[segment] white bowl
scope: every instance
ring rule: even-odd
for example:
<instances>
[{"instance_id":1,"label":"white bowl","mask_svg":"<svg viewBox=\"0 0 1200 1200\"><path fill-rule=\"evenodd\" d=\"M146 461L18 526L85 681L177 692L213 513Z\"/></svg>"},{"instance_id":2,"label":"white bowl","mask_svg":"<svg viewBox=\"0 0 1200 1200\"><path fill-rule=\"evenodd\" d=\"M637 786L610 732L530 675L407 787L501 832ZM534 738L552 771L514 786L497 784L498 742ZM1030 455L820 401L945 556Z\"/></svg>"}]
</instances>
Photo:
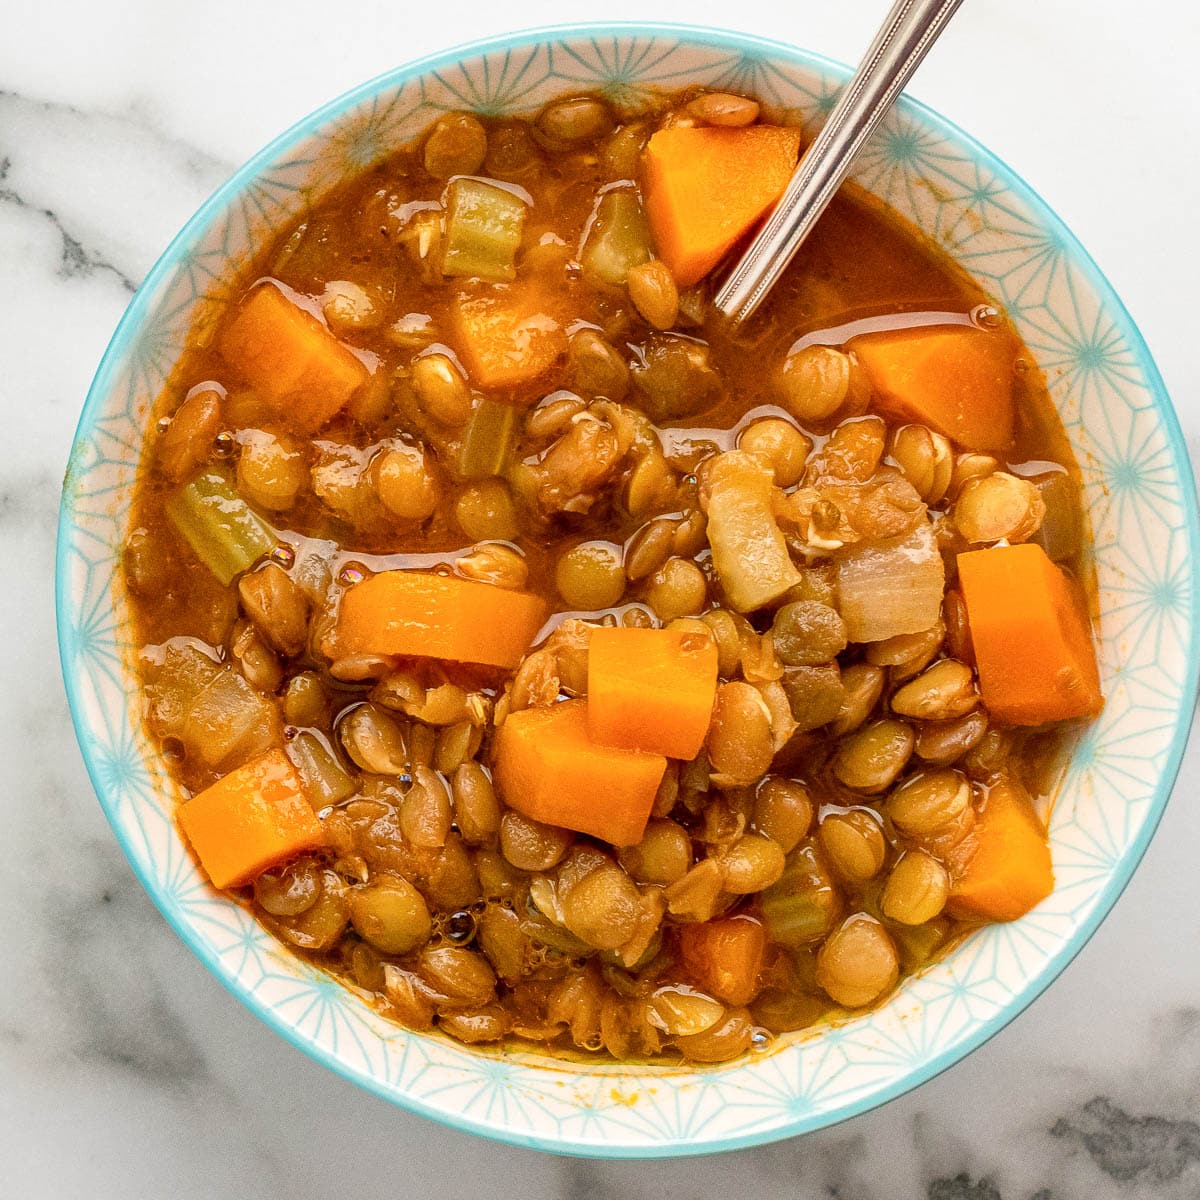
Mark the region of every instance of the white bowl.
<instances>
[{"instance_id":1,"label":"white bowl","mask_svg":"<svg viewBox=\"0 0 1200 1200\"><path fill-rule=\"evenodd\" d=\"M929 109L904 101L860 159L856 180L924 230L983 283L1014 321L1044 371L1083 473L1098 571L1105 712L1084 734L1062 784L1050 829L1057 890L1018 923L990 927L901 987L884 1007L835 1028L784 1038L769 1052L717 1069L573 1063L527 1053L482 1051L389 1024L344 987L292 955L238 905L212 889L192 864L172 818L176 795L157 751L141 729L127 598L118 566L147 416L194 323L219 313L239 261L328 187L408 141L446 108L524 114L564 91L597 90L622 103L694 82L729 87L802 112L810 127L819 123L847 74L844 68L782 44L708 29L610 24L532 32L452 51L399 69L334 101L270 144L215 194L175 238L134 297L105 355L84 407L64 486L58 545L58 612L62 664L78 736L98 796L132 867L164 915L217 978L270 1026L331 1069L396 1103L452 1125L512 1143L561 1152L625 1158L700 1153L760 1143L828 1125L915 1087L978 1046L1032 1001L1077 953L1126 885L1164 809L1187 735L1197 681L1195 489L1180 432L1152 359L1126 311L1087 254L1030 188L986 150Z\"/></svg>"}]
</instances>

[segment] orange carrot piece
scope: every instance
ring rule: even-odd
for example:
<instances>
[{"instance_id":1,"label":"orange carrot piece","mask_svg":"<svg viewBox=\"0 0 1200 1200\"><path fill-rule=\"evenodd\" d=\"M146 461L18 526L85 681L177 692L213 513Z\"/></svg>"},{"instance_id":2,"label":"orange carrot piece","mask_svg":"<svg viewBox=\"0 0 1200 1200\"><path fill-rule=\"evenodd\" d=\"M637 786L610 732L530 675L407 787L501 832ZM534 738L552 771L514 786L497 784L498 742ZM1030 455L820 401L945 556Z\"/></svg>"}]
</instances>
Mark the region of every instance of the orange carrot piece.
<instances>
[{"instance_id":1,"label":"orange carrot piece","mask_svg":"<svg viewBox=\"0 0 1200 1200\"><path fill-rule=\"evenodd\" d=\"M879 409L894 418L924 423L969 450L1005 450L1013 441L1014 415L1013 381L1018 348L1007 332L964 328L928 327L865 335L852 339L849 345L865 367L875 391Z\"/></svg>"},{"instance_id":2,"label":"orange carrot piece","mask_svg":"<svg viewBox=\"0 0 1200 1200\"><path fill-rule=\"evenodd\" d=\"M340 655L367 654L427 657L506 668L516 667L549 614L548 605L538 596L485 583L417 571L395 570L380 573L350 588L342 598L334 641Z\"/></svg>"},{"instance_id":3,"label":"orange carrot piece","mask_svg":"<svg viewBox=\"0 0 1200 1200\"><path fill-rule=\"evenodd\" d=\"M718 999L734 1005L747 1005L759 992L759 977L764 965L767 941L766 931L761 922L746 914L695 924L680 927L680 952L683 965L699 988Z\"/></svg>"},{"instance_id":4,"label":"orange carrot piece","mask_svg":"<svg viewBox=\"0 0 1200 1200\"><path fill-rule=\"evenodd\" d=\"M631 846L641 840L667 762L663 756L599 745L588 737L585 700L577 700L510 713L499 728L495 739L494 775L506 805L535 820L594 836L617 846Z\"/></svg>"},{"instance_id":5,"label":"orange carrot piece","mask_svg":"<svg viewBox=\"0 0 1200 1200\"><path fill-rule=\"evenodd\" d=\"M486 294L469 298L459 297L454 303L452 317L455 339L454 346L462 356L474 385L486 389L511 389L534 383L546 375L566 351L567 339L561 323L533 293L514 293L511 289L501 294Z\"/></svg>"},{"instance_id":6,"label":"orange carrot piece","mask_svg":"<svg viewBox=\"0 0 1200 1200\"><path fill-rule=\"evenodd\" d=\"M215 888L223 889L244 885L265 870L324 844L323 831L296 771L282 750L276 749L231 772L184 803L178 813L179 824Z\"/></svg>"},{"instance_id":7,"label":"orange carrot piece","mask_svg":"<svg viewBox=\"0 0 1200 1200\"><path fill-rule=\"evenodd\" d=\"M682 288L694 284L711 271L738 240L760 220L784 192L798 159L801 137L798 129L756 124L745 128L683 127L660 130L651 137L643 155L646 208L658 253Z\"/></svg>"},{"instance_id":8,"label":"orange carrot piece","mask_svg":"<svg viewBox=\"0 0 1200 1200\"><path fill-rule=\"evenodd\" d=\"M1065 572L1050 560L1039 544L1029 543L958 554L959 578L977 663L982 699L993 719L1004 724L1029 725L1098 714L1103 703L1090 626L1081 595Z\"/></svg>"},{"instance_id":9,"label":"orange carrot piece","mask_svg":"<svg viewBox=\"0 0 1200 1200\"><path fill-rule=\"evenodd\" d=\"M367 367L314 316L290 301L275 285L263 284L253 289L220 339L220 350L277 416L284 416L307 432L316 432L339 412L370 376Z\"/></svg>"},{"instance_id":10,"label":"orange carrot piece","mask_svg":"<svg viewBox=\"0 0 1200 1200\"><path fill-rule=\"evenodd\" d=\"M717 683L718 655L715 643L705 635L670 629L598 628L589 639L587 715L590 737L601 744L689 760L696 757L703 745L710 724Z\"/></svg>"},{"instance_id":11,"label":"orange carrot piece","mask_svg":"<svg viewBox=\"0 0 1200 1200\"><path fill-rule=\"evenodd\" d=\"M992 785L971 833L947 855L952 881L948 908L956 916L996 921L1008 921L1018 919L1051 893L1055 884L1046 833L1025 790L1015 783L1003 782Z\"/></svg>"}]
</instances>

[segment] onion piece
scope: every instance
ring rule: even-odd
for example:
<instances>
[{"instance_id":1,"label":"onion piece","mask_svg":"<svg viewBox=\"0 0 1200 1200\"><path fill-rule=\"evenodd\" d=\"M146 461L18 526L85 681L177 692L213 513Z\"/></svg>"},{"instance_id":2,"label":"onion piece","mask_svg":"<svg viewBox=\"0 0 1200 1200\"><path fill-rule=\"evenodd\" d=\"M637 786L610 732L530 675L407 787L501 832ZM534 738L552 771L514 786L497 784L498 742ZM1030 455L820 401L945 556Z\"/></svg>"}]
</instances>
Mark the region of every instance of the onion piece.
<instances>
[{"instance_id":1,"label":"onion piece","mask_svg":"<svg viewBox=\"0 0 1200 1200\"><path fill-rule=\"evenodd\" d=\"M146 688L147 722L157 738L178 738L188 758L222 774L282 743L282 723L278 708L250 685L234 667L217 662L198 641L180 637L146 650L145 658L151 674Z\"/></svg>"},{"instance_id":2,"label":"onion piece","mask_svg":"<svg viewBox=\"0 0 1200 1200\"><path fill-rule=\"evenodd\" d=\"M933 626L939 619L945 579L943 562L930 523L922 522L911 534L900 540L859 546L838 561L839 611L846 624L850 641L861 643L880 641L898 635L920 632Z\"/></svg>"},{"instance_id":3,"label":"onion piece","mask_svg":"<svg viewBox=\"0 0 1200 1200\"><path fill-rule=\"evenodd\" d=\"M744 451L732 450L708 460L702 468L702 501L708 516L707 532L716 572L732 607L741 612L753 612L777 599L802 580L788 553L786 542L773 514L772 501L775 493L772 470Z\"/></svg>"}]
</instances>

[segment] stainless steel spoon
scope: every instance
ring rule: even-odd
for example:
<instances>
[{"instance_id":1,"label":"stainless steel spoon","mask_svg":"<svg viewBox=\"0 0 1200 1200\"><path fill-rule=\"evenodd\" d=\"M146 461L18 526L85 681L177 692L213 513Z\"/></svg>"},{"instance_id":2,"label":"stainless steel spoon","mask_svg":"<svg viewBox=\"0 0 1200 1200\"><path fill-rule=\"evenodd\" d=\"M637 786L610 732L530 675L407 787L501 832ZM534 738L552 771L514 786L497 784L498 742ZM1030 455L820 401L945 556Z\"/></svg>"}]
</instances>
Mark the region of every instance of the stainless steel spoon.
<instances>
[{"instance_id":1,"label":"stainless steel spoon","mask_svg":"<svg viewBox=\"0 0 1200 1200\"><path fill-rule=\"evenodd\" d=\"M896 0L879 32L808 150L804 153L787 188L762 227L718 290L714 302L718 311L735 324L749 318L784 271L850 171L855 158L888 111L963 0Z\"/></svg>"}]
</instances>

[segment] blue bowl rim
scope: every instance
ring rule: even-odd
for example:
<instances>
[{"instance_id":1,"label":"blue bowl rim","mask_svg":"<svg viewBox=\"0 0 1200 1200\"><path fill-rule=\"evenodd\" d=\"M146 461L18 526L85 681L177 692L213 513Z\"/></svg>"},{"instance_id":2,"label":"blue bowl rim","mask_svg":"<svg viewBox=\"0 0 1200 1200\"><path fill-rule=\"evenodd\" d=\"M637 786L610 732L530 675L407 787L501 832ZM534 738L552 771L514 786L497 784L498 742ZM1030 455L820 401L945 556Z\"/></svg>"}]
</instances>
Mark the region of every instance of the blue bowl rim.
<instances>
[{"instance_id":1,"label":"blue bowl rim","mask_svg":"<svg viewBox=\"0 0 1200 1200\"><path fill-rule=\"evenodd\" d=\"M169 896L140 869L115 817L83 719L78 684L70 661L72 628L68 560L72 519L65 497L71 481L68 469L57 529L55 603L61 670L78 744L96 795L136 877L175 932L224 987L279 1036L332 1071L395 1105L452 1128L511 1145L563 1155L611 1159L645 1159L689 1156L749 1148L824 1128L870 1111L928 1082L990 1040L1034 1002L1079 954L1125 890L1159 824L1178 775L1200 686L1200 575L1193 572L1184 694L1159 783L1142 830L1100 895L1092 912L1038 975L1000 1013L980 1025L964 1042L883 1088L826 1111L762 1130L700 1140L667 1139L657 1144L594 1143L579 1139L542 1137L494 1127L469 1116L438 1110L341 1061L334 1053L308 1041L224 967L217 953L186 924ZM461 44L390 69L336 97L299 120L250 158L198 208L160 255L133 296L107 346L85 401L72 443L71 460L92 427L122 353L183 247L285 148L380 91L480 54L515 50L565 38L634 36L675 39L748 54L769 55L799 66L815 66L849 78L849 66L783 41L732 30L683 23L620 21L539 26ZM1123 302L1079 240L1035 190L997 156L947 118L906 94L899 106L948 138L958 140L1045 220L1113 309L1114 317L1137 357L1166 429L1181 490L1194 496L1195 483L1183 433L1150 350ZM1195 507L1185 504L1188 561L1199 562L1200 528Z\"/></svg>"}]
</instances>

